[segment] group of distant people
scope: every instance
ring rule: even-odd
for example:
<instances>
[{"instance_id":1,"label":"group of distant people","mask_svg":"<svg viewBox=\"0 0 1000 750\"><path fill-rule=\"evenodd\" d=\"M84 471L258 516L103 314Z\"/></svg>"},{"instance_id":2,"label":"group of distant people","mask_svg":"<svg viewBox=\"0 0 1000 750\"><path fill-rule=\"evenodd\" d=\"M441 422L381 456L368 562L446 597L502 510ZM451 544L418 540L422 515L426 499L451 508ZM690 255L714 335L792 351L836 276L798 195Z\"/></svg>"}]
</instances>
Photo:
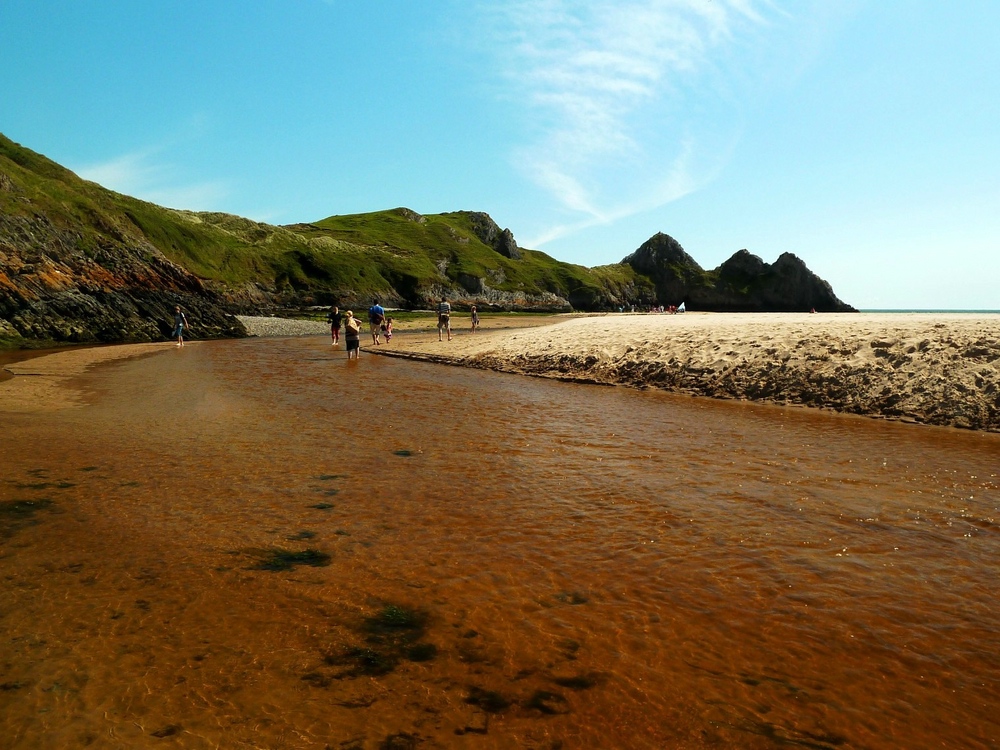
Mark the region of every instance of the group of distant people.
<instances>
[{"instance_id":1,"label":"group of distant people","mask_svg":"<svg viewBox=\"0 0 1000 750\"><path fill-rule=\"evenodd\" d=\"M332 306L327 315L327 321L330 325L332 341L332 345L339 345L341 337L341 329L344 328L344 340L349 359L358 357L360 351L361 323L351 310L341 313L338 306ZM382 336L388 344L393 337L393 318L389 315L376 297L368 311L368 319L373 345L378 346L382 344ZM446 334L448 342L452 340L452 329L450 320L452 311L450 303L442 297L437 308L437 325L439 341L443 341ZM172 336L176 339L176 346L180 347L184 345L184 332L190 328L185 314L179 305L175 307L174 324ZM681 302L679 306L656 306L649 308L650 312L668 313L673 314L685 312L685 303ZM481 324L476 304L470 307L471 332L475 333ZM619 307L619 312L625 312L625 307ZM636 309L633 304L630 310L635 313Z\"/></svg>"},{"instance_id":2,"label":"group of distant people","mask_svg":"<svg viewBox=\"0 0 1000 750\"><path fill-rule=\"evenodd\" d=\"M332 306L327 316L327 320L330 325L332 342L334 346L340 344L340 333L343 326L345 347L349 359L358 358L360 350L361 328L361 323L351 310L341 313L338 306ZM393 333L393 318L387 315L385 310L380 304L376 298L368 311L368 319L373 345L381 345L383 335L387 344L391 340Z\"/></svg>"},{"instance_id":3,"label":"group of distant people","mask_svg":"<svg viewBox=\"0 0 1000 750\"><path fill-rule=\"evenodd\" d=\"M340 333L343 326L345 347L349 358L358 358L360 350L361 324L351 309L341 314L338 306L332 306L327 316L331 329L332 346L340 343ZM391 341L393 334L393 317L389 316L377 297L368 311L368 319L373 346L381 346L383 336L387 344ZM445 298L441 298L437 308L437 324L439 341L443 341L446 333L448 342L452 340L451 315L451 305ZM480 320L476 305L471 305L472 332L479 328Z\"/></svg>"},{"instance_id":4,"label":"group of distant people","mask_svg":"<svg viewBox=\"0 0 1000 750\"><path fill-rule=\"evenodd\" d=\"M661 305L653 305L647 308L647 312L652 313L664 313L671 314L684 313L686 310L685 302L681 302L678 306L671 305L667 306ZM631 305L630 311L634 313L638 311L635 305ZM625 312L626 310L624 306L619 306L619 312Z\"/></svg>"},{"instance_id":5,"label":"group of distant people","mask_svg":"<svg viewBox=\"0 0 1000 750\"><path fill-rule=\"evenodd\" d=\"M359 357L361 333L361 323L351 310L341 313L338 306L332 306L327 315L327 321L330 325L332 345L339 345L341 338L341 330L344 329L344 342L349 359ZM373 345L378 346L382 344L382 337L389 344L393 335L393 317L387 315L384 308L376 297L368 311L368 319ZM441 298L437 308L437 325L440 342L446 333L448 342L452 340L451 315L451 305L445 298ZM175 307L172 337L176 339L176 347L184 346L184 332L190 328L185 314L179 305ZM471 332L477 331L480 325L480 320L476 305L471 305Z\"/></svg>"}]
</instances>

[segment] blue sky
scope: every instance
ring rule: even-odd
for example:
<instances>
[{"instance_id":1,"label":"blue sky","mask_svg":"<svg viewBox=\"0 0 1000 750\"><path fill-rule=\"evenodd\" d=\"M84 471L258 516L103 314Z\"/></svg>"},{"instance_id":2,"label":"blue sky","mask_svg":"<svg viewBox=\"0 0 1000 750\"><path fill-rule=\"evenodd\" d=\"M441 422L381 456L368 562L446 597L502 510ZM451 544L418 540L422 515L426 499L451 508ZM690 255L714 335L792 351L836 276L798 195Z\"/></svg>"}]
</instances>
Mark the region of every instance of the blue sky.
<instances>
[{"instance_id":1,"label":"blue sky","mask_svg":"<svg viewBox=\"0 0 1000 750\"><path fill-rule=\"evenodd\" d=\"M4 0L0 5L0 132L109 188L181 209L224 211L278 224L405 206L423 213L480 209L514 232L518 243L585 266L616 262L658 231L670 234L703 266L712 269L742 247L772 263L785 250L797 254L846 301L860 308L1000 308L1000 1L826 0L260 0L245 2L169 0Z\"/></svg>"}]
</instances>

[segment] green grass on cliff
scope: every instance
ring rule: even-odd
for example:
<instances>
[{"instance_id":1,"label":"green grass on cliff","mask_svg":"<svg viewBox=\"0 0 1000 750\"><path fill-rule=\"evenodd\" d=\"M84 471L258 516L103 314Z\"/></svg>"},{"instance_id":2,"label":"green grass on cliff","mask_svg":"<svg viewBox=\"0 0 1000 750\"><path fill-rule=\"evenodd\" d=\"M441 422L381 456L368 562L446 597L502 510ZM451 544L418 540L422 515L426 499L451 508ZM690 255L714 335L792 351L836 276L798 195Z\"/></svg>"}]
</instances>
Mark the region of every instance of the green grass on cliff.
<instances>
[{"instance_id":1,"label":"green grass on cliff","mask_svg":"<svg viewBox=\"0 0 1000 750\"><path fill-rule=\"evenodd\" d=\"M518 296L548 292L571 300L576 308L597 305L608 293L651 288L648 281L623 264L591 269L559 261L539 251L522 250L522 258L512 261L478 240L469 215L461 212L422 216L405 208L326 218L319 221L280 227L226 214L172 210L111 191L84 180L54 162L0 135L0 212L8 216L45 220L71 238L78 252L112 258L114 247L141 248L145 242L175 263L203 279L233 288L257 283L268 289L298 293L324 293L329 298L398 294L412 300L439 286L473 286L481 278L489 287Z\"/></svg>"}]
</instances>

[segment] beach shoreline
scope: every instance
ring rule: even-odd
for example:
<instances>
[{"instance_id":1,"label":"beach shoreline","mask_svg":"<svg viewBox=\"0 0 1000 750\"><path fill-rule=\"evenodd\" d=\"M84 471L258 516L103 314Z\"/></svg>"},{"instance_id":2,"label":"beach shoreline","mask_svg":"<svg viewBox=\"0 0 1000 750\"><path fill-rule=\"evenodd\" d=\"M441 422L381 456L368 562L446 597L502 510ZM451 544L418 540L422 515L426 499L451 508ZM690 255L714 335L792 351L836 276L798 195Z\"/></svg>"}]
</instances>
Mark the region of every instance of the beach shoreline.
<instances>
[{"instance_id":1,"label":"beach shoreline","mask_svg":"<svg viewBox=\"0 0 1000 750\"><path fill-rule=\"evenodd\" d=\"M802 313L688 313L681 315L641 314L611 314L572 319L524 330L458 335L452 342L438 342L436 336L412 336L376 350L379 354L585 383L651 388L692 395L829 409L863 416L987 431L1000 431L1000 314L927 313L806 314Z\"/></svg>"},{"instance_id":2,"label":"beach shoreline","mask_svg":"<svg viewBox=\"0 0 1000 750\"><path fill-rule=\"evenodd\" d=\"M12 377L0 381L0 412L25 412L54 411L83 405L84 401L81 390L72 387L73 380L81 376L89 369L100 364L177 349L176 344L171 342L148 343L70 348L5 364L3 370Z\"/></svg>"},{"instance_id":3,"label":"beach shoreline","mask_svg":"<svg viewBox=\"0 0 1000 750\"><path fill-rule=\"evenodd\" d=\"M363 339L363 352L423 361L585 383L648 388L698 396L820 408L869 417L1000 433L1000 313L873 313L849 314L755 313L607 314L505 318L484 316L483 329L471 334L463 317L456 319L453 341L440 341L427 320L399 333L390 344L377 347ZM6 366L6 370L17 377L0 384L0 410L23 411L60 409L81 404L80 394L67 386L73 378L100 362L170 350L174 344L156 343L68 350ZM253 336L329 335L325 322L262 318L241 318Z\"/></svg>"}]
</instances>

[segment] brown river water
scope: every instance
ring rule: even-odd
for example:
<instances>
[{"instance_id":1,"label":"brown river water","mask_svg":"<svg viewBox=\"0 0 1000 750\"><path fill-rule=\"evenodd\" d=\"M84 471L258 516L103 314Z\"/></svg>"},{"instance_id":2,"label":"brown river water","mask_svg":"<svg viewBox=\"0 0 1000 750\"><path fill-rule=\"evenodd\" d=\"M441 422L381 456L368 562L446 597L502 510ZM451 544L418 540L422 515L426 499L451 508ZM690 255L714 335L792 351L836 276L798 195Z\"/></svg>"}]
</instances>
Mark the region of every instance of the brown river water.
<instances>
[{"instance_id":1,"label":"brown river water","mask_svg":"<svg viewBox=\"0 0 1000 750\"><path fill-rule=\"evenodd\" d=\"M0 413L0 747L7 748L575 748L986 748L1000 746L1000 606L996 600L1000 550L1000 436L876 421L827 413L557 382L371 356L350 363L322 337L205 343L94 368L74 383L86 393L86 406L47 414Z\"/></svg>"}]
</instances>

